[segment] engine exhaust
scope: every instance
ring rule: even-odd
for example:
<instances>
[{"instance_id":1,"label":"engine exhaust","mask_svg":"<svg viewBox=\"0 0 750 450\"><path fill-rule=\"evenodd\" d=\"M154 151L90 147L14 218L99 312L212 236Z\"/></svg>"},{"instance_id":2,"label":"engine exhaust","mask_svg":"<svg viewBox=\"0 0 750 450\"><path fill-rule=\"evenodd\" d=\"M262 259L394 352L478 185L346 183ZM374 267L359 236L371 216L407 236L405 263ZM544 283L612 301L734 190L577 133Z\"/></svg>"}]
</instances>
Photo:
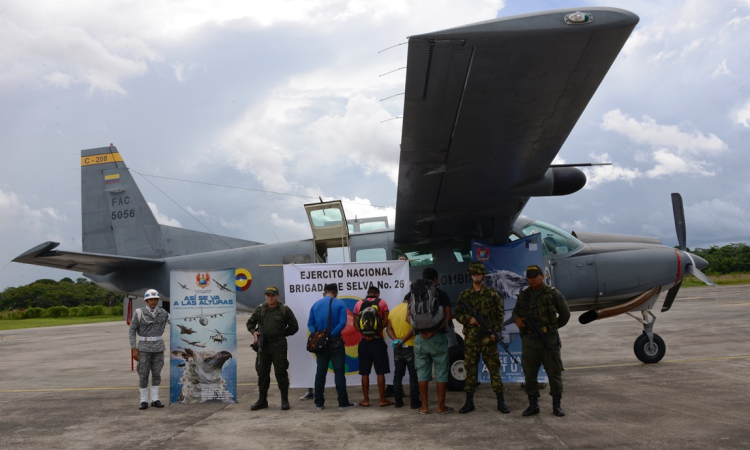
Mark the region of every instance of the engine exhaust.
<instances>
[{"instance_id":1,"label":"engine exhaust","mask_svg":"<svg viewBox=\"0 0 750 450\"><path fill-rule=\"evenodd\" d=\"M591 322L625 313L630 311L645 303L660 292L661 287L657 286L623 303L594 310L590 310L586 312L579 317L579 322L582 324L587 324Z\"/></svg>"}]
</instances>

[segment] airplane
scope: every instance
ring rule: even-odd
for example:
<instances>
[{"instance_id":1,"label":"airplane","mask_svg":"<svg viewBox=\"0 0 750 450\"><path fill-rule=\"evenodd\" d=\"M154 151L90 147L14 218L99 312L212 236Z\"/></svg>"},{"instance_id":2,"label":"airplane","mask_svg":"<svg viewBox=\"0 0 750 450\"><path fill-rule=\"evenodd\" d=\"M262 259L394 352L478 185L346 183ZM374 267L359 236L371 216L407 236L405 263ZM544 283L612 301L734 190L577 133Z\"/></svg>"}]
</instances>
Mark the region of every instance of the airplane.
<instances>
[{"instance_id":1,"label":"airplane","mask_svg":"<svg viewBox=\"0 0 750 450\"><path fill-rule=\"evenodd\" d=\"M190 290L187 286L183 284L178 282L178 284L182 289L186 290Z\"/></svg>"},{"instance_id":2,"label":"airplane","mask_svg":"<svg viewBox=\"0 0 750 450\"><path fill-rule=\"evenodd\" d=\"M223 284L215 280L214 281L220 289L221 290L228 292L234 292L232 289L228 288L226 284Z\"/></svg>"},{"instance_id":3,"label":"airplane","mask_svg":"<svg viewBox=\"0 0 750 450\"><path fill-rule=\"evenodd\" d=\"M181 325L177 324L177 325L180 329L180 334L187 334L189 335L195 333L196 331L191 328Z\"/></svg>"},{"instance_id":4,"label":"airplane","mask_svg":"<svg viewBox=\"0 0 750 450\"><path fill-rule=\"evenodd\" d=\"M656 318L651 310L666 291L662 312L669 311L687 272L711 282L701 271L709 263L686 251L684 211L678 195L672 198L680 249L669 248L656 238L585 232L568 233L547 223L520 216L531 197L572 195L586 184L586 175L578 167L590 164L552 164L567 138L640 18L623 9L590 7L583 10L564 9L507 17L409 37L395 228L390 230L386 217L347 220L340 201L304 204L313 239L266 244L158 224L116 146L95 148L81 151L82 227L83 252L55 250L60 244L48 241L20 255L12 261L78 271L109 291L140 296L153 287L169 299L169 271L216 267L236 267L238 310L250 311L264 300L264 285L283 285L282 264L325 263L333 253L348 253L350 261L409 260L411 279L420 278L424 267L434 267L440 275L439 282L455 304L458 294L471 284L465 270L471 260L471 239L497 245L537 232L542 234L547 280L562 291L573 311L584 311L581 324L627 312L644 327L633 346L637 358L646 364L661 361L667 346L652 329ZM451 367L460 368L463 362L462 338L451 332ZM460 370L451 372L449 388L461 388Z\"/></svg>"},{"instance_id":5,"label":"airplane","mask_svg":"<svg viewBox=\"0 0 750 450\"><path fill-rule=\"evenodd\" d=\"M201 348L205 348L207 345L207 344L200 343L200 341L190 341L183 338L179 338L183 341L189 344L190 345Z\"/></svg>"},{"instance_id":6,"label":"airplane","mask_svg":"<svg viewBox=\"0 0 750 450\"><path fill-rule=\"evenodd\" d=\"M216 330L215 329L216 334L209 337L216 342L221 343L222 343L228 340L224 336L224 334L227 334L231 335L231 333L221 333L220 331Z\"/></svg>"},{"instance_id":7,"label":"airplane","mask_svg":"<svg viewBox=\"0 0 750 450\"><path fill-rule=\"evenodd\" d=\"M224 313L204 314L201 306L201 314L194 316L188 316L174 319L177 320L182 320L190 322L197 320L201 325L206 326L210 318L222 317Z\"/></svg>"}]
</instances>

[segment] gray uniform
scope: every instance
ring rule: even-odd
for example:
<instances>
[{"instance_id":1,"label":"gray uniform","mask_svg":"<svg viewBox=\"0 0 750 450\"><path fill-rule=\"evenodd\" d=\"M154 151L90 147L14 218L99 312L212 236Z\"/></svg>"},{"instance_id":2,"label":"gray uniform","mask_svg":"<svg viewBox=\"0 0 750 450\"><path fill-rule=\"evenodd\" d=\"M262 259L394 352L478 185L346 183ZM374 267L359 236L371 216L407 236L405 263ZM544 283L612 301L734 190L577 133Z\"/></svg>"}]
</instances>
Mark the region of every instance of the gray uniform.
<instances>
[{"instance_id":1,"label":"gray uniform","mask_svg":"<svg viewBox=\"0 0 750 450\"><path fill-rule=\"evenodd\" d=\"M137 370L139 374L140 388L147 388L149 373L152 377L152 386L159 386L161 381L161 373L164 363L165 344L162 339L150 341L142 340L137 336L150 338L162 336L170 316L164 309L157 307L153 315L149 310L147 306L136 310L132 317L129 334L131 349L137 348L140 354L140 360L137 365Z\"/></svg>"}]
</instances>

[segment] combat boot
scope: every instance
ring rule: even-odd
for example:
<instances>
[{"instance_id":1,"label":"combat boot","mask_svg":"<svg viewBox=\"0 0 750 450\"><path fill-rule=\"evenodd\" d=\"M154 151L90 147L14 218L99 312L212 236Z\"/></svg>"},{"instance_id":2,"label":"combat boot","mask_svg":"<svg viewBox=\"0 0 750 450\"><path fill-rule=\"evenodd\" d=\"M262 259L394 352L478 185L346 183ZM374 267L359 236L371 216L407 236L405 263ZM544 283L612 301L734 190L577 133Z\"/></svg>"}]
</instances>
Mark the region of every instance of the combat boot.
<instances>
[{"instance_id":1,"label":"combat boot","mask_svg":"<svg viewBox=\"0 0 750 450\"><path fill-rule=\"evenodd\" d=\"M561 395L556 395L558 396L553 396L553 412L556 416L561 417L565 416L565 412L564 411L561 407Z\"/></svg>"},{"instance_id":2,"label":"combat boot","mask_svg":"<svg viewBox=\"0 0 750 450\"><path fill-rule=\"evenodd\" d=\"M504 394L502 393L496 393L497 401L497 410L504 414L506 414L510 413L510 411L504 401Z\"/></svg>"},{"instance_id":3,"label":"combat boot","mask_svg":"<svg viewBox=\"0 0 750 450\"><path fill-rule=\"evenodd\" d=\"M468 413L475 410L475 406L473 400L473 393L467 393L466 396L466 401L465 403L459 411L459 413L463 414Z\"/></svg>"},{"instance_id":4,"label":"combat boot","mask_svg":"<svg viewBox=\"0 0 750 450\"><path fill-rule=\"evenodd\" d=\"M529 405L527 409L523 411L522 415L525 416L529 416L537 414L539 414L540 411L538 403L538 398L533 396L528 396L529 400Z\"/></svg>"},{"instance_id":5,"label":"combat boot","mask_svg":"<svg viewBox=\"0 0 750 450\"><path fill-rule=\"evenodd\" d=\"M260 392L258 401L252 405L250 409L253 411L268 408L267 396L267 392Z\"/></svg>"},{"instance_id":6,"label":"combat boot","mask_svg":"<svg viewBox=\"0 0 750 450\"><path fill-rule=\"evenodd\" d=\"M288 391L283 390L285 391L281 391L281 409L284 410L288 410L290 409L290 405L288 397Z\"/></svg>"}]
</instances>

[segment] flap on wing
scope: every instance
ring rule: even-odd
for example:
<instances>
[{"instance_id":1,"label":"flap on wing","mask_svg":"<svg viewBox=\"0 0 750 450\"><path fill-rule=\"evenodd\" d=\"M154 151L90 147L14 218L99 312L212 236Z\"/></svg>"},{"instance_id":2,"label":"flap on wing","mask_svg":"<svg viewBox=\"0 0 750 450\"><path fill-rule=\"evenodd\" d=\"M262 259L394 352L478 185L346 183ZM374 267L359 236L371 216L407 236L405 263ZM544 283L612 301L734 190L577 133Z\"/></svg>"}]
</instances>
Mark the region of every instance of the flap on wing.
<instances>
[{"instance_id":1,"label":"flap on wing","mask_svg":"<svg viewBox=\"0 0 750 450\"><path fill-rule=\"evenodd\" d=\"M55 268L102 275L121 270L137 270L164 265L164 260L89 253L61 251L53 250L61 244L54 242L46 242L16 257L13 262L23 263Z\"/></svg>"}]
</instances>

